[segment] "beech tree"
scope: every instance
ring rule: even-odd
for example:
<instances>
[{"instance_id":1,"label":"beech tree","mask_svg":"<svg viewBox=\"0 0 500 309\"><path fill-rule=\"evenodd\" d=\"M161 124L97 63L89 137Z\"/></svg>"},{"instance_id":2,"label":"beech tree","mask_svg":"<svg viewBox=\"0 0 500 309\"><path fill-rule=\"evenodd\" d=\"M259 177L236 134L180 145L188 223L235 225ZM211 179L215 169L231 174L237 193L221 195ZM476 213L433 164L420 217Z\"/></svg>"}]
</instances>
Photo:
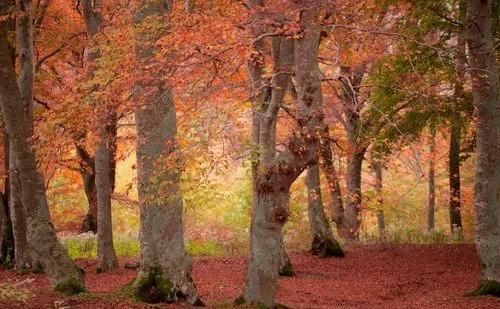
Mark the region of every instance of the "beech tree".
<instances>
[{"instance_id":1,"label":"beech tree","mask_svg":"<svg viewBox=\"0 0 500 309\"><path fill-rule=\"evenodd\" d=\"M498 192L500 188L500 159L498 155L500 151L500 86L498 65L493 42L492 11L493 0L469 0L467 4L467 42L470 55L470 66L469 70L472 80L476 121L477 149L476 175L474 189L475 231L476 245L480 260L481 276L478 288L471 293L474 295L484 295L489 294L500 296L500 202Z\"/></svg>"},{"instance_id":2,"label":"beech tree","mask_svg":"<svg viewBox=\"0 0 500 309\"><path fill-rule=\"evenodd\" d=\"M32 89L34 66L32 20L32 3L28 0L18 1L18 8L23 13L22 18L28 19L16 35L22 36L17 39L24 42L30 46L29 52L20 54L21 60L20 85L16 81L16 74L9 48L8 31L9 18L0 21L0 70L5 73L0 82L0 100L3 117L17 166L21 185L22 202L27 222L27 238L31 252L47 273L55 290L70 294L77 293L86 290L81 272L69 257L66 251L58 241L51 222L47 204L45 185L43 176L37 168L37 161L35 151L30 145L30 139L33 134L33 118L29 109L32 99ZM1 2L0 10L4 16L10 7L8 2Z\"/></svg>"},{"instance_id":3,"label":"beech tree","mask_svg":"<svg viewBox=\"0 0 500 309\"><path fill-rule=\"evenodd\" d=\"M436 132L435 128L431 128L431 132L429 140L429 149L428 172L427 176L428 180L428 192L427 215L427 231L433 231L435 226L435 209L436 199L435 188L435 162L436 140Z\"/></svg>"},{"instance_id":4,"label":"beech tree","mask_svg":"<svg viewBox=\"0 0 500 309\"><path fill-rule=\"evenodd\" d=\"M306 184L308 192L308 214L311 233L311 253L323 257L332 256L343 257L344 253L337 242L334 237L329 223L325 214L321 193L319 166L318 164L308 167L306 175Z\"/></svg>"},{"instance_id":5,"label":"beech tree","mask_svg":"<svg viewBox=\"0 0 500 309\"><path fill-rule=\"evenodd\" d=\"M320 27L317 23L319 10L312 8L301 12L300 25L302 32L302 38L293 41L285 37L281 38L278 67L286 74L277 74L271 82L272 86L271 98L268 105L262 110L254 110L254 117L260 117L258 130L253 130L253 134L259 134L258 153L258 162L253 189L253 207L250 237L250 258L246 279L245 292L235 303L245 303L258 304L268 307L275 306L275 296L279 266L283 256L281 230L288 217L289 192L291 184L308 166L316 163L320 136L324 129L321 83L321 79L318 62ZM285 88L282 84L287 77L287 66L282 66L290 61L289 47L293 43L293 51L297 97L297 127L285 150L276 155L273 131ZM259 90L257 79L253 78L252 83L254 89L253 95L258 94L255 90ZM256 73L254 68L250 68L251 76ZM257 104L254 109L262 106ZM299 5L306 5L301 1Z\"/></svg>"},{"instance_id":6,"label":"beech tree","mask_svg":"<svg viewBox=\"0 0 500 309\"><path fill-rule=\"evenodd\" d=\"M94 167L95 174L94 176L96 193L97 209L97 235L99 270L104 272L110 269L116 268L118 264L113 245L113 239L111 213L111 200L112 186L110 178L111 172L111 161L114 161L112 146L114 148L112 140L117 137L112 134L116 132L116 125L112 123L114 120L113 111L107 106L106 102L100 102L90 97L91 103L96 105L95 109L98 113L97 117L97 142L95 146ZM90 43L87 52L86 60L88 68L88 75L90 79L95 76L95 71L98 70L98 61L101 55L99 47L95 40L101 29L102 25L102 14L100 1L96 0L83 0L83 13L87 31L87 36ZM93 91L98 91L98 84L92 85ZM93 205L89 204L89 208ZM89 94L92 97L93 93Z\"/></svg>"},{"instance_id":7,"label":"beech tree","mask_svg":"<svg viewBox=\"0 0 500 309\"><path fill-rule=\"evenodd\" d=\"M191 274L191 259L185 251L182 219L183 205L179 181L180 150L176 139L177 129L175 101L170 86L161 78L151 75L150 77L138 80L134 88L136 98L141 102L136 108L135 115L137 134L137 174L140 215L140 234L141 256L139 272L133 284L136 295L145 302L174 302L180 294L192 305L201 305ZM174 2L170 0L142 2L134 11L135 41L135 53L138 68L153 74L160 64L155 57L157 52L156 41L167 33L169 17Z\"/></svg>"}]
</instances>

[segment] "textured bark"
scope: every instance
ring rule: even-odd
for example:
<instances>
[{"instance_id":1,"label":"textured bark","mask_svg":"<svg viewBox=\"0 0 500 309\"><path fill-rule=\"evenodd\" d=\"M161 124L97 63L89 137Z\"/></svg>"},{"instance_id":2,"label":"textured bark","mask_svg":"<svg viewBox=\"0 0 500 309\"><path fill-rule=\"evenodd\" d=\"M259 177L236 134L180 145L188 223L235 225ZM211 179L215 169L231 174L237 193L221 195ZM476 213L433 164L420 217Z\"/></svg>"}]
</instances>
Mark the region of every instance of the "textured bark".
<instances>
[{"instance_id":1,"label":"textured bark","mask_svg":"<svg viewBox=\"0 0 500 309\"><path fill-rule=\"evenodd\" d=\"M351 241L359 240L359 231L361 224L361 180L362 166L364 153L354 153L348 158L347 167L347 190L348 192L347 201L344 212L344 216L342 224L342 236Z\"/></svg>"},{"instance_id":2,"label":"textured bark","mask_svg":"<svg viewBox=\"0 0 500 309\"><path fill-rule=\"evenodd\" d=\"M97 233L97 193L95 185L95 164L94 160L82 146L76 145L76 151L80 161L80 174L82 178L83 182L84 190L87 200L88 204L88 211L84 219L82 226L82 232L90 232Z\"/></svg>"},{"instance_id":3,"label":"textured bark","mask_svg":"<svg viewBox=\"0 0 500 309\"><path fill-rule=\"evenodd\" d=\"M256 173L250 241L251 249L244 294L240 300L247 303L268 307L275 307L274 299L277 286L278 269L281 259L281 230L288 217L289 189L294 180L311 164L317 163L317 154L319 150L319 137L324 126L322 109L321 76L318 64L319 34L319 27L314 23L317 12L313 10L306 10L301 17L301 25L304 30L304 36L300 39L296 40L294 54L298 98L297 117L297 131L288 143L287 149L276 156L273 136L274 132L274 124L284 93L285 87L278 86L286 79L288 74L277 74L273 82L271 97L269 104L261 115L260 123L259 158L259 167ZM282 37L280 51L280 67L286 69L291 61L285 47L291 41Z\"/></svg>"},{"instance_id":4,"label":"textured bark","mask_svg":"<svg viewBox=\"0 0 500 309\"><path fill-rule=\"evenodd\" d=\"M467 19L468 49L470 54L471 66L470 71L473 89L477 140L477 150L476 173L474 191L475 233L477 250L480 258L481 272L481 283L477 294L495 294L499 297L500 284L500 159L498 155L500 151L500 88L498 67L496 62L492 31L492 0L468 0L467 5Z\"/></svg>"},{"instance_id":5,"label":"textured bark","mask_svg":"<svg viewBox=\"0 0 500 309\"><path fill-rule=\"evenodd\" d=\"M381 162L377 160L374 164L375 176L375 188L377 195L377 205L376 214L379 237L384 237L386 228L384 212L384 202L382 189L383 187L383 178L382 167Z\"/></svg>"},{"instance_id":6,"label":"textured bark","mask_svg":"<svg viewBox=\"0 0 500 309\"><path fill-rule=\"evenodd\" d=\"M341 75L339 78L342 88L341 95L345 120L343 123L346 129L348 142L350 149L350 153L347 161L347 202L344 210L344 214L340 235L350 241L354 241L359 240L359 231L361 224L361 203L362 199L361 194L361 180L362 164L367 147L361 139L361 124L360 113L366 102L361 99L359 94L362 81L366 71L366 64L361 64L355 67L341 67Z\"/></svg>"},{"instance_id":7,"label":"textured bark","mask_svg":"<svg viewBox=\"0 0 500 309\"><path fill-rule=\"evenodd\" d=\"M322 200L320 182L319 167L317 164L309 167L306 174L306 184L308 192L308 214L311 237L311 253L322 257L335 256L343 257L344 254L340 246L334 237L324 211L324 208Z\"/></svg>"},{"instance_id":8,"label":"textured bark","mask_svg":"<svg viewBox=\"0 0 500 309\"><path fill-rule=\"evenodd\" d=\"M111 152L109 146L109 134L106 128L101 134L98 141L95 153L95 184L97 196L97 243L98 263L99 271L104 272L117 267L118 263L113 244L111 201L110 164Z\"/></svg>"},{"instance_id":9,"label":"textured bark","mask_svg":"<svg viewBox=\"0 0 500 309\"><path fill-rule=\"evenodd\" d=\"M452 120L449 150L449 175L450 197L449 207L450 219L450 229L452 233L460 235L462 227L460 207L461 207L460 178L460 129L459 125L456 120Z\"/></svg>"},{"instance_id":10,"label":"textured bark","mask_svg":"<svg viewBox=\"0 0 500 309\"><path fill-rule=\"evenodd\" d=\"M429 149L429 157L428 180L428 193L427 216L427 230L430 231L434 230L435 224L435 199L436 201L435 194L435 150L436 152L435 145L435 138L436 133L435 128L432 128L431 131Z\"/></svg>"},{"instance_id":11,"label":"textured bark","mask_svg":"<svg viewBox=\"0 0 500 309\"><path fill-rule=\"evenodd\" d=\"M465 27L460 25L460 29L457 35L457 45L455 58L457 77L455 84L455 91L454 96L457 102L456 106L452 110L452 116L450 120L450 133L449 156L449 177L450 195L449 199L450 227L451 233L462 236L461 203L460 156L461 132L461 116L460 111L464 109L465 97L466 95L463 86L465 82L465 67L467 62L466 53L466 38ZM459 5L459 21L461 25L465 24L466 20L466 0L460 0Z\"/></svg>"},{"instance_id":12,"label":"textured bark","mask_svg":"<svg viewBox=\"0 0 500 309\"><path fill-rule=\"evenodd\" d=\"M5 259L7 258L3 256L6 255L6 251L4 254L4 248L5 244L4 240L5 230L4 225L5 227L7 219L6 208L4 204L3 195L2 191L1 193L0 191L0 264L3 264Z\"/></svg>"},{"instance_id":13,"label":"textured bark","mask_svg":"<svg viewBox=\"0 0 500 309\"><path fill-rule=\"evenodd\" d=\"M112 132L114 129L109 121L112 113L104 102L92 102L99 111L97 128L96 129L97 141L95 145L95 183L97 203L97 243L98 265L100 271L105 272L111 269L116 268L118 264L113 244L111 209L111 200L112 184L110 180L110 176L114 168L111 163L113 142ZM100 10L101 6L100 1L96 0L84 0L82 3L88 41L90 42L86 55L86 60L88 68L87 73L89 79L93 78L97 69L97 62L101 55L100 47L95 46L93 41L101 31L102 17ZM97 91L99 87L96 85L92 91ZM103 107L101 111L99 107Z\"/></svg>"},{"instance_id":14,"label":"textured bark","mask_svg":"<svg viewBox=\"0 0 500 309\"><path fill-rule=\"evenodd\" d=\"M337 173L335 169L331 147L331 143L330 139L328 126L325 126L325 130L320 144L320 148L321 166L324 174L327 180L331 203L331 213L332 221L335 222L337 230L340 232L341 230L344 209L343 205L341 192L340 185Z\"/></svg>"},{"instance_id":15,"label":"textured bark","mask_svg":"<svg viewBox=\"0 0 500 309\"><path fill-rule=\"evenodd\" d=\"M41 264L48 275L55 290L67 293L77 293L85 290L83 277L80 271L69 257L66 251L58 241L50 220L46 197L45 184L42 174L37 170L36 154L30 144L30 139L33 134L33 125L32 118L26 111L27 106L21 97L20 89L17 84L12 60L9 56L9 43L7 37L7 22L3 21L0 24L0 69L3 77L0 81L0 100L2 112L17 164L22 188L22 200L28 224L28 242L35 257ZM30 1L22 1L21 6L23 10L30 8ZM6 5L3 1L0 5L0 10L3 14ZM22 14L23 18L29 18L30 14ZM27 22L28 29L32 22ZM24 35L29 35L29 30Z\"/></svg>"},{"instance_id":16,"label":"textured bark","mask_svg":"<svg viewBox=\"0 0 500 309\"><path fill-rule=\"evenodd\" d=\"M8 135L5 128L5 124L3 122L1 127L3 138L3 159L4 157L3 167L6 174L4 181L4 191L0 193L0 211L2 214L2 219L0 227L0 235L2 236L0 239L0 263L6 266L14 261L15 246L11 220L10 217L9 198L10 194L10 177L8 172L10 169L10 151Z\"/></svg>"},{"instance_id":17,"label":"textured bark","mask_svg":"<svg viewBox=\"0 0 500 309\"><path fill-rule=\"evenodd\" d=\"M176 138L177 129L175 105L171 91L162 80L138 81L135 86L135 92L141 99L141 104L137 108L135 114L137 126L137 173L140 213L140 234L141 256L140 269L133 285L137 295L145 302L174 302L180 294L191 304L201 304L191 276L192 262L184 247L182 214L183 210L182 199L179 183L180 152ZM172 1L150 1L138 7L134 14L134 21L136 32L136 59L143 70L158 64L154 58L156 41L165 31L172 6ZM150 26L152 22L158 27L155 32L159 36L152 36Z\"/></svg>"},{"instance_id":18,"label":"textured bark","mask_svg":"<svg viewBox=\"0 0 500 309\"><path fill-rule=\"evenodd\" d=\"M25 215L22 202L22 196L20 176L16 166L16 162L14 160L14 154L9 155L10 163L10 169L9 173L10 177L10 193L9 204L12 228L15 246L15 268L29 268L31 265L30 253L27 240L27 228Z\"/></svg>"}]
</instances>

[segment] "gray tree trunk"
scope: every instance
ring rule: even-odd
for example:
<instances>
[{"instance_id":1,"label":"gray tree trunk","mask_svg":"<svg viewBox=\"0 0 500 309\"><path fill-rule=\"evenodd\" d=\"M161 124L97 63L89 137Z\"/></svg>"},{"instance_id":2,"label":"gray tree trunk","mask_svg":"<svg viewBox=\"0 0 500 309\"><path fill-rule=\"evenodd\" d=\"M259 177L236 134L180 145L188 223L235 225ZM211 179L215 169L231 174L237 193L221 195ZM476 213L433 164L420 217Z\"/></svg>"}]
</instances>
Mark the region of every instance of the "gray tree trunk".
<instances>
[{"instance_id":1,"label":"gray tree trunk","mask_svg":"<svg viewBox=\"0 0 500 309\"><path fill-rule=\"evenodd\" d=\"M471 65L470 72L472 79L475 113L477 141L477 155L474 199L475 221L475 234L477 250L480 258L481 272L481 282L477 290L472 294L493 294L500 297L500 197L499 193L500 189L500 136L500 89L498 66L495 55L492 32L492 0L468 0L467 5L467 19L468 49L470 53L470 61Z\"/></svg>"},{"instance_id":2,"label":"gray tree trunk","mask_svg":"<svg viewBox=\"0 0 500 309\"><path fill-rule=\"evenodd\" d=\"M347 190L348 192L347 201L344 212L344 216L342 226L342 236L351 241L359 240L359 232L361 224L361 181L362 165L364 157L364 153L357 153L357 152L350 155L347 164Z\"/></svg>"},{"instance_id":3,"label":"gray tree trunk","mask_svg":"<svg viewBox=\"0 0 500 309\"><path fill-rule=\"evenodd\" d=\"M70 294L78 293L85 290L83 275L70 258L65 250L58 241L51 222L46 198L45 183L42 175L37 169L36 155L30 144L30 140L33 133L33 121L26 111L27 106L21 95L16 79L13 63L9 53L8 30L8 21L0 21L0 71L5 72L0 82L0 100L2 112L18 167L22 190L22 200L28 224L27 240L34 255L41 264L48 275L55 290ZM23 18L30 18L31 1L22 1L20 8L26 13L22 14ZM32 21L26 23L28 30L20 34L33 38L29 29ZM6 3L2 2L0 6L0 11L5 15Z\"/></svg>"},{"instance_id":4,"label":"gray tree trunk","mask_svg":"<svg viewBox=\"0 0 500 309\"><path fill-rule=\"evenodd\" d=\"M98 268L100 272L105 272L118 266L116 255L114 250L113 241L111 207L111 199L112 185L110 178L112 167L111 161L112 157L112 130L110 122L112 112L101 102L92 102L99 111L97 129L97 141L95 147L95 183L97 203L97 242ZM83 13L86 26L89 47L86 54L86 58L88 69L87 74L90 79L94 76L97 69L97 62L101 55L100 49L92 42L100 32L102 25L101 4L99 0L83 0ZM96 85L93 90L96 91L100 88Z\"/></svg>"},{"instance_id":5,"label":"gray tree trunk","mask_svg":"<svg viewBox=\"0 0 500 309\"><path fill-rule=\"evenodd\" d=\"M427 231L433 231L435 226L435 175L435 144L436 132L435 128L431 128L430 141L429 149L428 186L428 193L427 216Z\"/></svg>"},{"instance_id":6,"label":"gray tree trunk","mask_svg":"<svg viewBox=\"0 0 500 309\"><path fill-rule=\"evenodd\" d=\"M347 164L347 175L346 179L347 185L347 202L344 211L344 215L341 228L341 236L350 241L358 241L362 217L361 206L362 199L361 192L361 181L362 165L367 146L365 141L361 139L362 123L360 114L365 102L359 94L361 85L366 71L366 64L361 64L355 67L341 67L341 75L339 78L342 87L341 96L343 107L345 121L343 122L346 130L350 151Z\"/></svg>"},{"instance_id":7,"label":"gray tree trunk","mask_svg":"<svg viewBox=\"0 0 500 309\"><path fill-rule=\"evenodd\" d=\"M318 13L314 10L304 11L301 17L301 23L304 30L304 37L295 41L295 70L298 98L297 116L298 128L288 145L287 150L275 156L274 132L273 127L284 93L285 88L279 86L288 74L278 74L274 80L271 98L269 105L261 115L260 123L259 162L254 189L254 196L250 238L251 251L247 274L245 290L241 298L237 299L236 303L244 302L269 307L275 307L274 299L277 286L278 269L281 259L281 230L288 217L289 189L294 180L311 164L317 164L317 158L319 138L324 127L322 109L321 76L318 64L319 34L319 27L315 23ZM289 39L281 38L280 54L281 62L278 67L286 68L292 60L284 50L286 45L291 43Z\"/></svg>"},{"instance_id":8,"label":"gray tree trunk","mask_svg":"<svg viewBox=\"0 0 500 309\"><path fill-rule=\"evenodd\" d=\"M319 167L317 164L309 167L306 174L306 184L308 192L308 214L311 237L311 250L312 254L322 257L327 257L332 256L343 257L344 253L340 246L334 237L324 211L324 208L322 200L320 182Z\"/></svg>"},{"instance_id":9,"label":"gray tree trunk","mask_svg":"<svg viewBox=\"0 0 500 309\"><path fill-rule=\"evenodd\" d=\"M465 81L465 67L467 62L466 53L466 38L465 27L461 26L457 35L457 48L455 58L457 76L455 84L455 91L454 96L457 102L456 106L452 109L452 116L450 122L449 166L449 175L450 197L449 205L450 221L450 229L453 234L460 236L462 235L461 204L460 154L461 134L461 115L460 111L464 110L465 99L466 95L463 88ZM465 24L466 20L466 0L459 0L459 21L461 25Z\"/></svg>"},{"instance_id":10,"label":"gray tree trunk","mask_svg":"<svg viewBox=\"0 0 500 309\"><path fill-rule=\"evenodd\" d=\"M118 263L113 244L111 201L110 164L111 152L109 146L109 133L106 128L101 132L95 153L95 184L97 196L97 247L99 271L104 272L117 267Z\"/></svg>"},{"instance_id":11,"label":"gray tree trunk","mask_svg":"<svg viewBox=\"0 0 500 309\"><path fill-rule=\"evenodd\" d=\"M79 158L80 170L80 174L82 178L83 182L84 191L87 199L88 205L88 211L84 219L82 226L82 232L90 232L97 233L97 193L95 185L95 163L94 158L90 156L86 150L81 146L77 144L76 147L76 151Z\"/></svg>"},{"instance_id":12,"label":"gray tree trunk","mask_svg":"<svg viewBox=\"0 0 500 309\"><path fill-rule=\"evenodd\" d=\"M383 174L381 161L377 160L374 164L375 176L375 190L377 194L377 205L376 214L378 231L379 237L384 238L386 231L386 227L384 211L384 201L382 189L383 187Z\"/></svg>"},{"instance_id":13,"label":"gray tree trunk","mask_svg":"<svg viewBox=\"0 0 500 309\"><path fill-rule=\"evenodd\" d=\"M2 124L1 128L3 137L3 168L6 174L4 181L4 191L0 195L0 211L2 214L2 222L0 226L0 235L2 236L0 239L0 261L5 267L14 262L14 255L15 251L14 242L14 238L12 229L12 225L10 217L9 199L10 193L10 178L9 174L10 166L10 151L8 134L7 134L4 122L2 120Z\"/></svg>"},{"instance_id":14,"label":"gray tree trunk","mask_svg":"<svg viewBox=\"0 0 500 309\"><path fill-rule=\"evenodd\" d=\"M449 159L449 175L450 197L449 205L450 223L450 229L453 234L461 235L462 226L460 206L461 208L460 173L460 145L461 129L458 120L452 120L450 132Z\"/></svg>"},{"instance_id":15,"label":"gray tree trunk","mask_svg":"<svg viewBox=\"0 0 500 309\"><path fill-rule=\"evenodd\" d=\"M16 166L16 162L14 160L14 155L12 152L9 157L10 163L10 169L9 173L10 177L10 193L9 204L11 221L15 247L15 268L29 268L31 265L30 251L28 246L27 237L27 228L25 215L22 202L22 196L20 176Z\"/></svg>"},{"instance_id":16,"label":"gray tree trunk","mask_svg":"<svg viewBox=\"0 0 500 309\"><path fill-rule=\"evenodd\" d=\"M335 222L338 233L341 231L342 222L344 213L344 209L341 192L340 185L337 173L335 169L332 152L328 126L325 126L325 131L322 140L320 144L320 148L321 166L324 174L327 180L331 203L331 217L333 222Z\"/></svg>"},{"instance_id":17,"label":"gray tree trunk","mask_svg":"<svg viewBox=\"0 0 500 309\"><path fill-rule=\"evenodd\" d=\"M135 112L137 127L137 173L140 215L140 234L141 256L140 269L133 285L138 297L147 302L175 302L178 295L184 296L190 304L201 304L191 274L191 259L185 250L182 218L183 206L179 182L180 152L176 138L177 129L175 105L171 91L162 80L153 80L150 82L138 81L134 89L140 103ZM156 40L165 34L173 1L155 1L143 4L134 12L134 23L136 31L136 58L144 72L158 62L154 59ZM152 37L150 26L152 20L157 20L157 35Z\"/></svg>"}]
</instances>

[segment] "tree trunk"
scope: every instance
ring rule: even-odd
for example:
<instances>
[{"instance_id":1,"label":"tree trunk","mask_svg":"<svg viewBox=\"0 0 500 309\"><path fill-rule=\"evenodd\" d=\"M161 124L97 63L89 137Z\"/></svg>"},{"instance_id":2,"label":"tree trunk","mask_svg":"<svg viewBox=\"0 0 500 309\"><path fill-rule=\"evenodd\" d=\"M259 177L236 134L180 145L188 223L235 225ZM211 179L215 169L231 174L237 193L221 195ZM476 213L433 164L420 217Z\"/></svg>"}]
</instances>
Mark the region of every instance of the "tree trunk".
<instances>
[{"instance_id":1,"label":"tree trunk","mask_svg":"<svg viewBox=\"0 0 500 309\"><path fill-rule=\"evenodd\" d=\"M82 146L76 144L76 151L79 158L80 170L80 174L82 178L83 182L84 190L87 200L88 204L88 211L84 219L82 226L82 232L90 232L97 233L97 193L95 185L95 161Z\"/></svg>"},{"instance_id":2,"label":"tree trunk","mask_svg":"<svg viewBox=\"0 0 500 309\"><path fill-rule=\"evenodd\" d=\"M475 113L477 141L477 152L476 173L474 193L475 229L476 246L480 258L481 272L481 281L477 290L472 293L477 295L492 294L500 297L500 197L498 193L500 189L500 134L500 93L499 74L495 56L492 32L492 0L468 0L467 5L467 19L468 49L470 53L471 66L470 71L472 79Z\"/></svg>"},{"instance_id":3,"label":"tree trunk","mask_svg":"<svg viewBox=\"0 0 500 309\"><path fill-rule=\"evenodd\" d=\"M94 106L99 114L97 118L99 119L96 130L96 134L98 139L95 146L95 183L97 202L97 239L98 267L99 271L104 272L117 267L118 264L113 244L111 206L111 200L112 184L115 181L110 181L110 177L113 165L111 164L113 143L112 134L115 130L110 121L112 114L104 102L91 102ZM89 79L93 78L97 69L97 62L101 55L101 50L93 41L100 32L102 23L101 4L99 0L83 0L83 10L89 44L89 47L87 51L86 58L88 68L87 73ZM93 92L98 91L99 85L95 84L92 90Z\"/></svg>"},{"instance_id":4,"label":"tree trunk","mask_svg":"<svg viewBox=\"0 0 500 309\"><path fill-rule=\"evenodd\" d=\"M250 242L251 249L244 294L236 300L236 304L245 303L268 307L275 307L275 302L274 298L277 287L278 270L282 255L281 242L281 230L288 217L289 189L294 180L311 164L317 164L317 158L319 138L324 127L322 108L321 78L318 63L319 35L319 27L314 24L318 13L314 10L308 10L302 13L301 24L304 30L304 36L295 42L295 73L297 84L298 101L297 116L298 129L288 144L288 149L275 157L275 146L273 137L273 125L284 94L284 87L278 87L289 74L278 74L274 81L271 98L269 105L262 114L260 123L259 164L254 189L254 195ZM281 57L290 57L285 51L285 44L290 44L289 39L282 38L280 51L280 67L285 71L292 59L285 59Z\"/></svg>"},{"instance_id":5,"label":"tree trunk","mask_svg":"<svg viewBox=\"0 0 500 309\"><path fill-rule=\"evenodd\" d=\"M251 235L251 249L250 260L247 272L247 278L244 298L247 303L258 303L265 304L269 307L274 306L274 300L277 284L278 270L283 263L283 253L281 228L286 221L288 213L289 191L276 183L263 190L257 187L256 198L253 203L253 207Z\"/></svg>"},{"instance_id":6,"label":"tree trunk","mask_svg":"<svg viewBox=\"0 0 500 309\"><path fill-rule=\"evenodd\" d=\"M383 180L382 167L381 163L378 159L374 165L376 179L375 182L375 188L377 195L377 205L376 214L378 231L379 237L384 238L385 236L386 228L384 212L384 201L382 189L383 187Z\"/></svg>"},{"instance_id":7,"label":"tree trunk","mask_svg":"<svg viewBox=\"0 0 500 309\"><path fill-rule=\"evenodd\" d=\"M97 196L97 243L98 263L99 271L105 272L118 266L117 258L114 249L113 242L111 204L110 162L111 154L109 146L109 135L108 128L106 127L101 131L95 152L95 183Z\"/></svg>"},{"instance_id":8,"label":"tree trunk","mask_svg":"<svg viewBox=\"0 0 500 309\"><path fill-rule=\"evenodd\" d=\"M15 247L15 268L29 268L31 265L30 251L28 246L27 237L27 231L26 220L22 202L21 181L14 159L14 155L12 152L9 157L10 163L10 193L9 204L11 221Z\"/></svg>"},{"instance_id":9,"label":"tree trunk","mask_svg":"<svg viewBox=\"0 0 500 309\"><path fill-rule=\"evenodd\" d=\"M449 213L450 211L450 229L453 235L461 235L461 231L462 227L460 207L461 205L460 180L460 127L456 120L452 120L451 128L449 152L449 174L450 196Z\"/></svg>"},{"instance_id":10,"label":"tree trunk","mask_svg":"<svg viewBox=\"0 0 500 309\"><path fill-rule=\"evenodd\" d=\"M0 239L0 261L4 266L8 266L14 262L15 246L11 220L10 217L9 198L10 194L10 177L9 173L10 167L10 151L8 134L7 134L4 123L2 123L3 147L4 157L4 162L3 162L5 174L4 185L4 191L0 195L0 211L3 215L3 219L0 226L1 230L0 234L3 236Z\"/></svg>"},{"instance_id":11,"label":"tree trunk","mask_svg":"<svg viewBox=\"0 0 500 309\"><path fill-rule=\"evenodd\" d=\"M342 199L340 185L339 181L338 176L335 169L331 147L330 148L331 143L330 139L328 126L325 126L325 130L324 135L320 144L320 148L321 166L328 183L329 193L330 193L332 221L336 224L337 231L340 232L341 230L344 209Z\"/></svg>"},{"instance_id":12,"label":"tree trunk","mask_svg":"<svg viewBox=\"0 0 500 309\"><path fill-rule=\"evenodd\" d=\"M436 132L435 128L431 128L430 140L429 151L429 157L428 180L428 194L427 217L427 231L429 232L434 230L435 224L435 150L436 152L435 146Z\"/></svg>"},{"instance_id":13,"label":"tree trunk","mask_svg":"<svg viewBox=\"0 0 500 309\"><path fill-rule=\"evenodd\" d=\"M137 296L144 301L153 303L162 302L174 302L180 294L191 304L202 304L198 297L195 285L191 277L191 259L185 250L182 218L183 206L179 180L181 155L176 138L177 131L176 110L171 90L161 80L141 81L136 82L135 89L140 102L135 113L137 128L137 175L139 199L141 260L139 273L133 284ZM165 32L172 7L172 1L154 1L139 5L134 14L136 44L135 51L137 60L142 70L154 67L157 63L154 57L156 51L155 42ZM157 36L151 36L151 20L158 20L155 24Z\"/></svg>"},{"instance_id":14,"label":"tree trunk","mask_svg":"<svg viewBox=\"0 0 500 309\"><path fill-rule=\"evenodd\" d=\"M449 172L450 200L449 204L450 220L450 232L454 235L462 236L461 205L460 155L461 133L461 112L464 108L465 99L466 95L463 88L465 81L465 67L467 63L466 50L466 39L465 26L460 26L457 36L457 46L455 58L456 70L457 74L456 79L454 96L457 102L456 106L452 109L452 116L450 120L450 134L449 157ZM466 24L466 0L459 0L459 21L461 25Z\"/></svg>"},{"instance_id":15,"label":"tree trunk","mask_svg":"<svg viewBox=\"0 0 500 309\"><path fill-rule=\"evenodd\" d=\"M342 227L342 236L351 241L355 241L359 240L359 231L361 224L361 181L362 165L364 157L364 153L355 152L348 158L347 175L347 188L348 192L347 203L344 211L344 215Z\"/></svg>"},{"instance_id":16,"label":"tree trunk","mask_svg":"<svg viewBox=\"0 0 500 309\"><path fill-rule=\"evenodd\" d=\"M70 294L78 293L85 290L83 277L80 271L69 257L66 251L58 241L51 222L46 198L45 183L42 175L37 169L36 155L30 144L30 140L33 134L33 121L26 111L25 101L21 98L20 89L17 84L14 68L9 52L8 32L7 21L0 21L0 71L4 72L4 76L0 81L0 102L4 119L18 167L22 190L22 200L28 224L27 240L36 258L40 262L51 280L52 285L55 290ZM31 6L30 1L21 1L21 7L26 13L19 18L30 18L29 10ZM31 26L31 20L26 23L28 29L23 35L29 36L32 43L32 36L29 30ZM6 5L4 1L0 5L1 13L5 14Z\"/></svg>"},{"instance_id":17,"label":"tree trunk","mask_svg":"<svg viewBox=\"0 0 500 309\"><path fill-rule=\"evenodd\" d=\"M343 257L344 253L334 237L324 211L321 193L320 182L319 167L317 164L311 166L307 169L306 180L306 184L308 192L308 213L311 236L311 251L313 255L318 255L321 257L327 257L332 256Z\"/></svg>"}]
</instances>

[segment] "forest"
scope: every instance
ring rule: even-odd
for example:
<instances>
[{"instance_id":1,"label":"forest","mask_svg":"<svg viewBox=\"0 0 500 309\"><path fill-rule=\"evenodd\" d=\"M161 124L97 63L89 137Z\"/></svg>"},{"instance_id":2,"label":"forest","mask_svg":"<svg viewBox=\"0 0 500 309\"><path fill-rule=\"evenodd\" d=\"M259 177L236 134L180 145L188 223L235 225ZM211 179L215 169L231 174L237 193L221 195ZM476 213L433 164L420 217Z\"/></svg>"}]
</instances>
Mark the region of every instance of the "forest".
<instances>
[{"instance_id":1,"label":"forest","mask_svg":"<svg viewBox=\"0 0 500 309\"><path fill-rule=\"evenodd\" d=\"M500 308L500 0L0 0L0 308Z\"/></svg>"}]
</instances>

